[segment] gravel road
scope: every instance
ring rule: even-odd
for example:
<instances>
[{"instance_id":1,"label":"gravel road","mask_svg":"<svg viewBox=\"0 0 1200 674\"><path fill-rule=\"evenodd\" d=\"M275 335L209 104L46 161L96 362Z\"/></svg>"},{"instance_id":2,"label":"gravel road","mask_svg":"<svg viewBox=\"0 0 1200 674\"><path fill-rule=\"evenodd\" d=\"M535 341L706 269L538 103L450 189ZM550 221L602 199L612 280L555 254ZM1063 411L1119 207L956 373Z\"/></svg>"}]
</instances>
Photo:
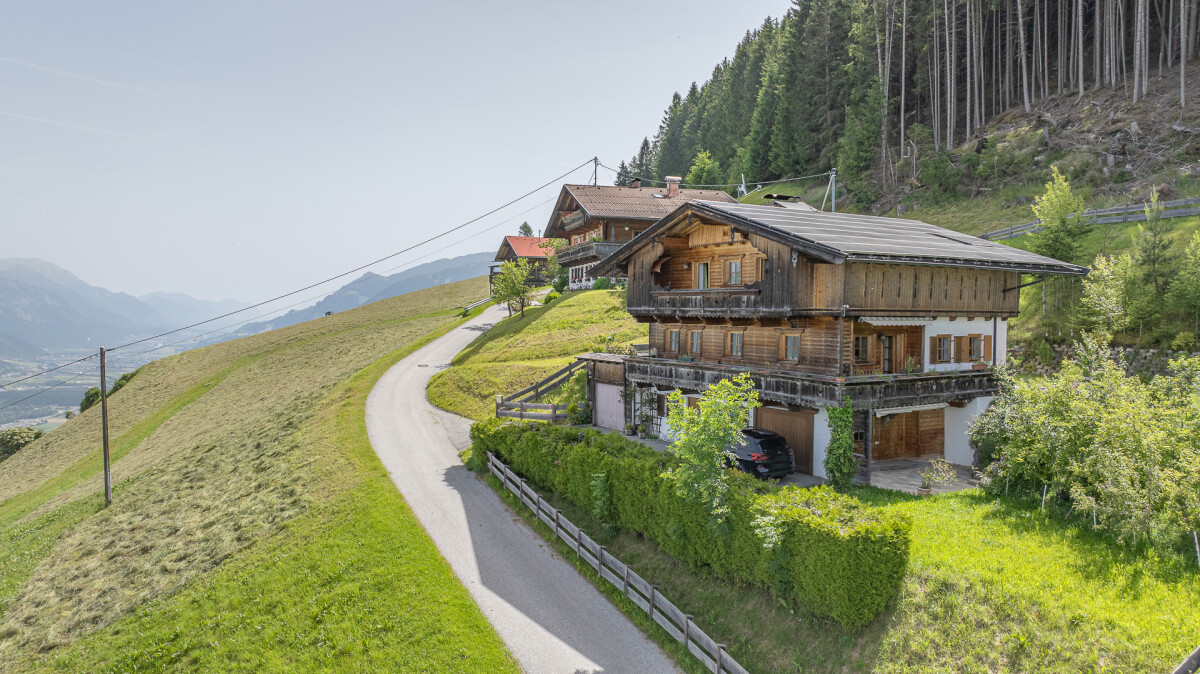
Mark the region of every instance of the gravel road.
<instances>
[{"instance_id":1,"label":"gravel road","mask_svg":"<svg viewBox=\"0 0 1200 674\"><path fill-rule=\"evenodd\" d=\"M467 446L469 421L433 407L426 399L426 384L434 373L449 366L450 359L505 314L502 309L493 307L397 363L382 377L367 398L366 423L371 444L399 490L441 552L526 672L628 672L646 673L679 671L670 659L534 531L508 509L491 489L461 464L457 452Z\"/></svg>"}]
</instances>

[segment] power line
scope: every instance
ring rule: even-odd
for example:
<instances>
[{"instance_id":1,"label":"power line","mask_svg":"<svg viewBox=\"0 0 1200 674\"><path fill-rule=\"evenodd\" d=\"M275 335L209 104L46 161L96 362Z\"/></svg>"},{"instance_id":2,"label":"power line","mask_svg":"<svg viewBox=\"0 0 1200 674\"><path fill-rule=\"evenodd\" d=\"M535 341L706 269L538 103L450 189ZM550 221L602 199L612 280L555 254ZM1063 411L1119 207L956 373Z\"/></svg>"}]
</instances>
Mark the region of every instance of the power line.
<instances>
[{"instance_id":1,"label":"power line","mask_svg":"<svg viewBox=\"0 0 1200 674\"><path fill-rule=\"evenodd\" d=\"M66 363L62 364L40 372L18 379L0 385L0 389L3 389L14 384L29 380L69 366L89 360L98 356L98 354L94 354Z\"/></svg>"},{"instance_id":2,"label":"power line","mask_svg":"<svg viewBox=\"0 0 1200 674\"><path fill-rule=\"evenodd\" d=\"M323 280L273 298L193 324L123 344L107 350L113 351L173 334L247 311L300 293L360 271L407 252L468 226L532 195L593 162L591 158L569 171L550 180L536 188L486 213L408 247L363 265Z\"/></svg>"},{"instance_id":3,"label":"power line","mask_svg":"<svg viewBox=\"0 0 1200 674\"><path fill-rule=\"evenodd\" d=\"M328 296L330 293L323 292L318 294L284 307L277 308L248 319L229 324L207 332L170 343L161 345L142 351L117 355L117 357L131 358L148 353L205 337L212 334L251 323L259 319L271 316L285 310ZM553 197L515 215L500 221L466 238L447 245L384 271L385 274L410 265L453 247L461 244L486 232L508 223L558 198Z\"/></svg>"},{"instance_id":4,"label":"power line","mask_svg":"<svg viewBox=\"0 0 1200 674\"><path fill-rule=\"evenodd\" d=\"M13 402L0 407L0 410L4 410L31 399L60 386L74 381L91 373L89 372L83 372L71 378L47 387L30 395Z\"/></svg>"},{"instance_id":5,"label":"power line","mask_svg":"<svg viewBox=\"0 0 1200 674\"><path fill-rule=\"evenodd\" d=\"M793 177L770 181L748 181L753 184L758 185L763 185L797 181L826 176L831 172L827 171L822 173L797 177ZM681 186L701 188L740 187L743 183L719 184L700 184L680 183ZM624 175L632 178L637 177L627 171L622 172L602 164L599 165L618 176ZM644 182L649 182L666 185L665 181L646 178L639 178Z\"/></svg>"}]
</instances>

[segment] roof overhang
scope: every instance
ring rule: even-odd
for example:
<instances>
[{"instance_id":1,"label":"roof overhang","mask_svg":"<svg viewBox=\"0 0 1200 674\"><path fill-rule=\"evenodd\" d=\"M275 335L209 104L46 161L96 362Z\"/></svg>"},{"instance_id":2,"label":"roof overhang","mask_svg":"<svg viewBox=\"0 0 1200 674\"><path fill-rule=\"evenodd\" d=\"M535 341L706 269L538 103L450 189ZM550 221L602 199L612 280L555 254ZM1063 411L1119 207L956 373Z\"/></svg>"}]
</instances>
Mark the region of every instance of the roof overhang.
<instances>
[{"instance_id":1,"label":"roof overhang","mask_svg":"<svg viewBox=\"0 0 1200 674\"><path fill-rule=\"evenodd\" d=\"M627 263L633 254L676 227L687 226L688 216L697 215L712 223L729 226L743 232L751 232L786 245L805 255L828 263L839 264L848 259L840 251L825 245L793 235L762 223L710 207L703 202L689 202L683 204L639 234L614 254L600 261L592 270L597 275L608 275Z\"/></svg>"}]
</instances>

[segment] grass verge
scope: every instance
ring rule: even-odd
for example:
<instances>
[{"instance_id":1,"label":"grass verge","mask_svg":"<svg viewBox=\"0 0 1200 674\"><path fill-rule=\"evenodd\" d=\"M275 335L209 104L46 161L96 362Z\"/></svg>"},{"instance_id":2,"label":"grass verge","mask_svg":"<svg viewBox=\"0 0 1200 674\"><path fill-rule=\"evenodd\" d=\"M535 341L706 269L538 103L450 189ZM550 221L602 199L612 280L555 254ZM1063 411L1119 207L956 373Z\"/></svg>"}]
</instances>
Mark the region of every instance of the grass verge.
<instances>
[{"instance_id":1,"label":"grass verge","mask_svg":"<svg viewBox=\"0 0 1200 674\"><path fill-rule=\"evenodd\" d=\"M394 488L367 441L363 413L367 392L389 365L460 322L452 310L428 313L428 307L458 304L458 297L477 297L485 278L373 304L344 314L167 359L139 376L142 393L122 391L129 408L158 410L125 424L121 437L133 445L114 467L116 497L111 508L101 509L86 469L91 443L55 450L77 457L61 489L38 485L51 499L0 529L0 561L17 569L0 588L8 597L0 627L0 658L8 669L53 669L75 671L226 670L441 670L516 671L516 664ZM184 395L163 398L164 383L183 378L210 384L189 386ZM18 464L41 474L45 468L32 458Z\"/></svg>"}]
</instances>

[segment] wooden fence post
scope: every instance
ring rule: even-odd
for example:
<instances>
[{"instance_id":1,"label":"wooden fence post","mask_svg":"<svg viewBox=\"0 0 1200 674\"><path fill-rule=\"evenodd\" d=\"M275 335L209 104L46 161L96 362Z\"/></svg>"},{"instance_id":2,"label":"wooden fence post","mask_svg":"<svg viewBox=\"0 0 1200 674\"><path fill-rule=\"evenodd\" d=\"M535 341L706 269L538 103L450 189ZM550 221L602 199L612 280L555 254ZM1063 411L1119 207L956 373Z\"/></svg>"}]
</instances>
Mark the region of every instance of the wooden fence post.
<instances>
[{"instance_id":1,"label":"wooden fence post","mask_svg":"<svg viewBox=\"0 0 1200 674\"><path fill-rule=\"evenodd\" d=\"M623 582L622 591L624 595L628 596L629 585L629 581L630 565L626 564L625 563L625 567L623 577Z\"/></svg>"},{"instance_id":2,"label":"wooden fence post","mask_svg":"<svg viewBox=\"0 0 1200 674\"><path fill-rule=\"evenodd\" d=\"M501 405L504 397L500 394L496 394L495 399L496 416L500 417Z\"/></svg>"},{"instance_id":3,"label":"wooden fence post","mask_svg":"<svg viewBox=\"0 0 1200 674\"><path fill-rule=\"evenodd\" d=\"M715 669L716 674L720 674L724 665L724 658L725 644L716 644L717 650L716 668Z\"/></svg>"},{"instance_id":4,"label":"wooden fence post","mask_svg":"<svg viewBox=\"0 0 1200 674\"><path fill-rule=\"evenodd\" d=\"M655 609L655 604L656 586L652 585L650 594L649 599L648 612L648 616L653 620L653 613Z\"/></svg>"},{"instance_id":5,"label":"wooden fence post","mask_svg":"<svg viewBox=\"0 0 1200 674\"><path fill-rule=\"evenodd\" d=\"M556 407L556 403L550 403L550 420L551 424L557 423Z\"/></svg>"},{"instance_id":6,"label":"wooden fence post","mask_svg":"<svg viewBox=\"0 0 1200 674\"><path fill-rule=\"evenodd\" d=\"M690 640L690 629L692 618L691 614L684 614L684 637L683 644L687 650Z\"/></svg>"},{"instance_id":7,"label":"wooden fence post","mask_svg":"<svg viewBox=\"0 0 1200 674\"><path fill-rule=\"evenodd\" d=\"M560 511L557 509L553 509L554 513L554 534L556 539L560 538L560 534L559 515Z\"/></svg>"}]
</instances>

